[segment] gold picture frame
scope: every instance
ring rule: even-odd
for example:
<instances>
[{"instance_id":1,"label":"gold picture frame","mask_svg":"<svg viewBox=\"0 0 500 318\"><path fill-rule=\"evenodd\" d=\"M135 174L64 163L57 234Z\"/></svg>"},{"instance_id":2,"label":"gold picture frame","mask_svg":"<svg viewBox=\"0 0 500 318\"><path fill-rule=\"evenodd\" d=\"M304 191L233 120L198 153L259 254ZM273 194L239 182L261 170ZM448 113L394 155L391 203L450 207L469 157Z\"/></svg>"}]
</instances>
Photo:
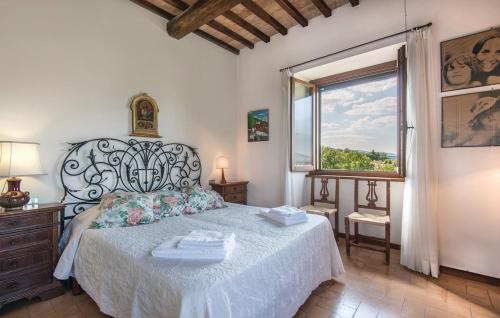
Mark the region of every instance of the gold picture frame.
<instances>
[{"instance_id":1,"label":"gold picture frame","mask_svg":"<svg viewBox=\"0 0 500 318\"><path fill-rule=\"evenodd\" d=\"M132 129L131 136L150 137L160 138L161 137L158 132L158 116L159 108L155 100L151 97L146 94L141 94L134 97L130 105L131 110L132 114Z\"/></svg>"}]
</instances>

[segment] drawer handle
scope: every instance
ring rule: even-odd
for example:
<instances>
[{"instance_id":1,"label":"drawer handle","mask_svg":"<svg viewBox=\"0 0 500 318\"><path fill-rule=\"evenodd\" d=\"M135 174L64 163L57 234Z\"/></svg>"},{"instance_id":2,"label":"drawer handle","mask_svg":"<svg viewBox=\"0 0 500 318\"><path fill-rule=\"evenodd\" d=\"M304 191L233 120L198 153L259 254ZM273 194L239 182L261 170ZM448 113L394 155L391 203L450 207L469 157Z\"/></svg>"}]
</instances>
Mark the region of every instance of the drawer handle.
<instances>
[{"instance_id":1,"label":"drawer handle","mask_svg":"<svg viewBox=\"0 0 500 318\"><path fill-rule=\"evenodd\" d=\"M9 284L6 286L6 289L13 289L17 288L19 284L17 282L13 282Z\"/></svg>"},{"instance_id":2,"label":"drawer handle","mask_svg":"<svg viewBox=\"0 0 500 318\"><path fill-rule=\"evenodd\" d=\"M16 245L18 241L16 240L18 239L13 239L11 240L10 240L9 244L11 245L9 246L13 246Z\"/></svg>"},{"instance_id":3,"label":"drawer handle","mask_svg":"<svg viewBox=\"0 0 500 318\"><path fill-rule=\"evenodd\" d=\"M9 221L7 224L9 225L7 226L14 226L18 225L18 221L14 220L13 221Z\"/></svg>"},{"instance_id":4,"label":"drawer handle","mask_svg":"<svg viewBox=\"0 0 500 318\"><path fill-rule=\"evenodd\" d=\"M18 262L17 260L14 260L9 263L9 267L13 268L17 268L19 263Z\"/></svg>"}]
</instances>

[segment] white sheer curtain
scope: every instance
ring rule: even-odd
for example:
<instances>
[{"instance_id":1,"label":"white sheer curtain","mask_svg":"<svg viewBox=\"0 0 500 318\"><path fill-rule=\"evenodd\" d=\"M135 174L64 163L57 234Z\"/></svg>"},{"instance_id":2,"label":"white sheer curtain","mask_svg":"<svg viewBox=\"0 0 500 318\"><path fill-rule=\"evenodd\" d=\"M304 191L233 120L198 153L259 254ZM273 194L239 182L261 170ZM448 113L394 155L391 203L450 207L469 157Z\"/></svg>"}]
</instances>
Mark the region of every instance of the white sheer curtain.
<instances>
[{"instance_id":1,"label":"white sheer curtain","mask_svg":"<svg viewBox=\"0 0 500 318\"><path fill-rule=\"evenodd\" d=\"M431 38L431 32L428 28L424 30L413 31L408 34L407 48L408 66L408 95L407 105L408 125L415 128L408 130L407 151L407 175L404 190L402 221L401 264L413 270L437 277L439 272L437 228L436 218L437 208L437 182L435 162L436 137L440 133L436 128L437 119L436 114L439 106L437 102L436 69Z\"/></svg>"},{"instance_id":2,"label":"white sheer curtain","mask_svg":"<svg viewBox=\"0 0 500 318\"><path fill-rule=\"evenodd\" d=\"M285 163L283 166L285 179L284 182L284 204L289 205L294 205L295 201L295 198L293 182L293 176L289 168L290 164L290 123L291 117L290 110L291 112L290 101L291 91L290 84L290 80L293 75L287 68L286 70L282 71L282 105L283 127L283 135L284 153Z\"/></svg>"}]
</instances>

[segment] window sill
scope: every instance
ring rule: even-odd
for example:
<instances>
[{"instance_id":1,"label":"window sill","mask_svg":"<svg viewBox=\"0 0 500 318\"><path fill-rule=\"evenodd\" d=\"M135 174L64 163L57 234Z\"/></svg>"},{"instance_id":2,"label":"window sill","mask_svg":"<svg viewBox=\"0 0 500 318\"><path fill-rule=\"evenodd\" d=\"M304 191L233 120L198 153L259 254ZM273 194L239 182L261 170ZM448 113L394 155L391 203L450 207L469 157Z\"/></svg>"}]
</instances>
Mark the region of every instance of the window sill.
<instances>
[{"instance_id":1,"label":"window sill","mask_svg":"<svg viewBox=\"0 0 500 318\"><path fill-rule=\"evenodd\" d=\"M382 179L386 180L388 179L395 182L405 182L405 177L400 175L396 172L370 171L354 171L332 170L315 170L311 171L307 174L307 177L316 176L314 177L327 176L334 176L339 177L342 179L362 179L366 178L375 179Z\"/></svg>"}]
</instances>

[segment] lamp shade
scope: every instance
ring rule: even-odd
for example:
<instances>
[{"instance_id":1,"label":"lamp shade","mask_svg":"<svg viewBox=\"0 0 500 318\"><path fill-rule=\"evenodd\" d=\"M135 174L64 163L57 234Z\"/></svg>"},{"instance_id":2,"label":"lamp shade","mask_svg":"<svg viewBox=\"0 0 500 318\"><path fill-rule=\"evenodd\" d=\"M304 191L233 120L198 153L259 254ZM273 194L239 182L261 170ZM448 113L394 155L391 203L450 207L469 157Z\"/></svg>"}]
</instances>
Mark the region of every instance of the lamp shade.
<instances>
[{"instance_id":1,"label":"lamp shade","mask_svg":"<svg viewBox=\"0 0 500 318\"><path fill-rule=\"evenodd\" d=\"M0 177L4 177L27 176L44 174L40 159L39 150L39 144L37 143L20 142L0 141Z\"/></svg>"},{"instance_id":2,"label":"lamp shade","mask_svg":"<svg viewBox=\"0 0 500 318\"><path fill-rule=\"evenodd\" d=\"M216 162L216 168L219 169L223 169L228 168L228 161L227 157L223 156L219 156L221 157L217 157Z\"/></svg>"}]
</instances>

